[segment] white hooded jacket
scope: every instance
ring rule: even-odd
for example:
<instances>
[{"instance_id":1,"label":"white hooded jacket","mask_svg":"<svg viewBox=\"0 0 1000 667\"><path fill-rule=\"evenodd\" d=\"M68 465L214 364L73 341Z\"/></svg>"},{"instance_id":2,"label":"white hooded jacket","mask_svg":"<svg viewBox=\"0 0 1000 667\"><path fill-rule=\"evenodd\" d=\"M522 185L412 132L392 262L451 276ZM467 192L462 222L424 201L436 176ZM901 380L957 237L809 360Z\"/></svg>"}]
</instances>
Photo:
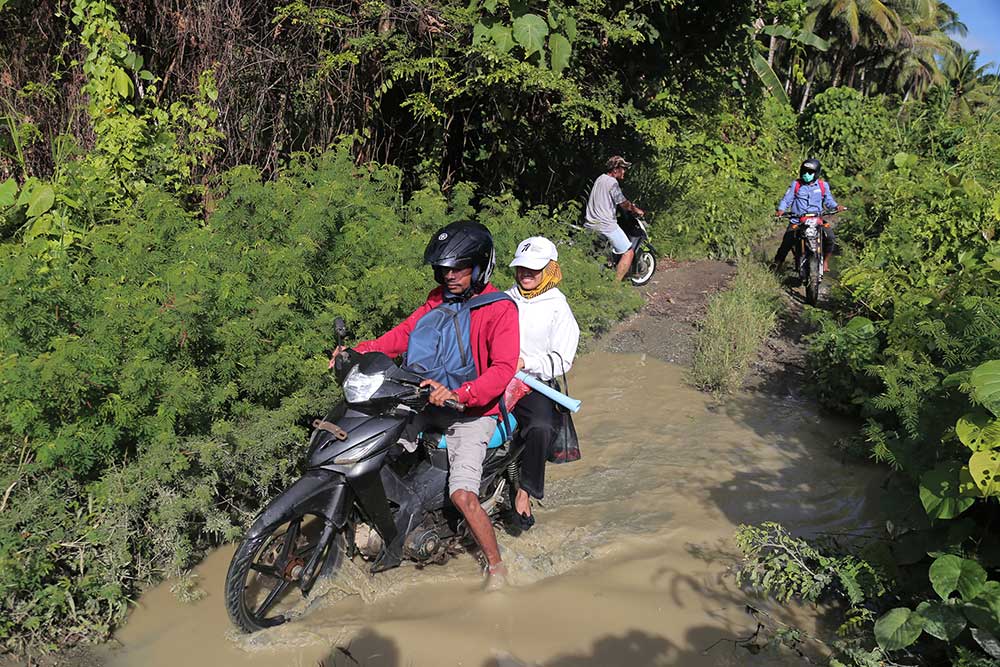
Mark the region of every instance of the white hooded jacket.
<instances>
[{"instance_id":1,"label":"white hooded jacket","mask_svg":"<svg viewBox=\"0 0 1000 667\"><path fill-rule=\"evenodd\" d=\"M529 300L523 298L516 285L506 291L518 305L520 332L520 356L524 360L526 372L543 380L549 380L569 370L575 357L579 340L579 328L565 297L558 288L553 288Z\"/></svg>"}]
</instances>

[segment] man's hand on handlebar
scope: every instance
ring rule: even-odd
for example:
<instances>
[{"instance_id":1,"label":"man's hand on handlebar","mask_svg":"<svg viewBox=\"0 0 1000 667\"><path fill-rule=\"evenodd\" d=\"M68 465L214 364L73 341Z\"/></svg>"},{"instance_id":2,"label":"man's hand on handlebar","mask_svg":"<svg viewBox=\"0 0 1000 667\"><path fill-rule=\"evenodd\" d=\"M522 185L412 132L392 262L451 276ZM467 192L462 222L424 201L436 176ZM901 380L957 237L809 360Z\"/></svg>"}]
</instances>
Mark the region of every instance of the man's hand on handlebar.
<instances>
[{"instance_id":1,"label":"man's hand on handlebar","mask_svg":"<svg viewBox=\"0 0 1000 667\"><path fill-rule=\"evenodd\" d=\"M337 359L340 355L344 353L347 348L341 344L335 348L332 354L329 362L328 369L334 369Z\"/></svg>"},{"instance_id":2,"label":"man's hand on handlebar","mask_svg":"<svg viewBox=\"0 0 1000 667\"><path fill-rule=\"evenodd\" d=\"M429 387L433 388L427 400L432 404L441 407L454 407L460 404L458 395L454 392L435 380L429 379L424 379L420 384L421 387Z\"/></svg>"}]
</instances>

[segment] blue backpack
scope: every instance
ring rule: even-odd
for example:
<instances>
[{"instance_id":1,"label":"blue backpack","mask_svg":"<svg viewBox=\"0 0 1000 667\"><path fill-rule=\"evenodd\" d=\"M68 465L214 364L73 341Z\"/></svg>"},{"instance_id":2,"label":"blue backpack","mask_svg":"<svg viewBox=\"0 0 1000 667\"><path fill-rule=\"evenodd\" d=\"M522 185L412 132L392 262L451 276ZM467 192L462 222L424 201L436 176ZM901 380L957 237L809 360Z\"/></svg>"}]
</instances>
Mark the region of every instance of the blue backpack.
<instances>
[{"instance_id":1,"label":"blue backpack","mask_svg":"<svg viewBox=\"0 0 1000 667\"><path fill-rule=\"evenodd\" d=\"M478 377L470 339L472 310L502 300L514 301L506 293L497 291L476 296L463 303L443 303L422 316L418 321L409 337L405 361L407 369L424 377L432 379L453 390Z\"/></svg>"}]
</instances>

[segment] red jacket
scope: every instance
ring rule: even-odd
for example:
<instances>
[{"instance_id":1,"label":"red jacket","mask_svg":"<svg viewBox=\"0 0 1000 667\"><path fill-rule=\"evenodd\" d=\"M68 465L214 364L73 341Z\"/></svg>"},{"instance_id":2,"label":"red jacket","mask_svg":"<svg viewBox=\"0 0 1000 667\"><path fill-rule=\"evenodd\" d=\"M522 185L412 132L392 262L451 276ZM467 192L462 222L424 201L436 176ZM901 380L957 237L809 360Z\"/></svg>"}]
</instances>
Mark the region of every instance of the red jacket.
<instances>
[{"instance_id":1,"label":"red jacket","mask_svg":"<svg viewBox=\"0 0 1000 667\"><path fill-rule=\"evenodd\" d=\"M520 343L518 313L516 305L512 301L504 300L473 309L470 319L470 340L478 377L474 380L454 389L460 401L473 409L466 412L471 415L495 415L499 413L498 400L516 372ZM426 301L401 323L375 340L361 342L353 348L362 353L376 351L393 357L405 354L410 335L418 320L425 314L443 302L443 287L438 287L431 291ZM490 284L481 293L489 293L499 291Z\"/></svg>"}]
</instances>

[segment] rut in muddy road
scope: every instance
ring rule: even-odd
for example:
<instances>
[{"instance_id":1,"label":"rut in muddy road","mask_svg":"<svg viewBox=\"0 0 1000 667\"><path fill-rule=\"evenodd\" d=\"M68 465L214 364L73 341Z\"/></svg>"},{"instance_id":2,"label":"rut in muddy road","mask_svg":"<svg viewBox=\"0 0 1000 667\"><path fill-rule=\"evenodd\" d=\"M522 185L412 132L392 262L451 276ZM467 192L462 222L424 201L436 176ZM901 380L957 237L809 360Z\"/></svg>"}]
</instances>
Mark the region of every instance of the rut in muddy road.
<instances>
[{"instance_id":1,"label":"rut in muddy road","mask_svg":"<svg viewBox=\"0 0 1000 667\"><path fill-rule=\"evenodd\" d=\"M755 600L736 587L728 573L737 557L730 538L739 524L774 520L803 535L866 526L874 512L856 501L877 479L876 469L841 462L830 445L852 427L818 416L807 403L760 393L731 395L722 402L684 386L683 369L646 354L601 351L580 357L571 377L572 393L584 402L576 421L584 457L580 462L550 467L546 498L536 510L538 525L520 537L501 536L501 546L511 569L512 586L498 593L483 594L476 560L464 554L442 566L404 567L371 577L360 558L297 607L293 622L248 636L236 634L226 618L221 589L232 547L217 550L195 571L207 597L189 606L176 601L168 582L144 595L131 619L116 637L122 648L102 654L98 661L111 667L130 665L370 665L374 666L499 665L593 666L798 664L796 655L767 652L756 656L730 641L753 634L757 622L744 612L748 602L769 610L776 620L812 627L816 618ZM648 312L623 327L642 327L647 345L655 324ZM670 338L658 341L660 353Z\"/></svg>"}]
</instances>

